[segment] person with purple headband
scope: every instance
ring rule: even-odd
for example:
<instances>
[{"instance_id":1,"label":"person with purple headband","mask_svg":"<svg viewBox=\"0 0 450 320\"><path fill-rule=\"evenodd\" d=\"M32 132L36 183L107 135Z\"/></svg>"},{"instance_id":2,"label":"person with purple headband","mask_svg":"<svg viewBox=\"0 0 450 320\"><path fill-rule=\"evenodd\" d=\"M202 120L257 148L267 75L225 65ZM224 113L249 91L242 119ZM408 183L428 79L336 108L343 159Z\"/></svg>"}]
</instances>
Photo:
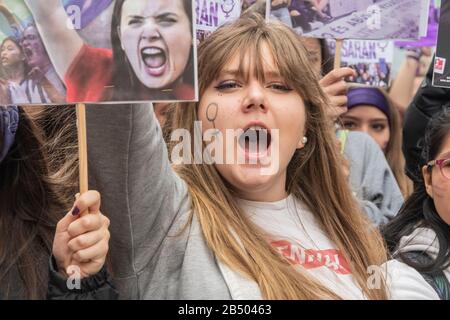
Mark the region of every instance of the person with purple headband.
<instances>
[{"instance_id":1,"label":"person with purple headband","mask_svg":"<svg viewBox=\"0 0 450 320\"><path fill-rule=\"evenodd\" d=\"M65 215L60 214L66 211L65 205L59 199L47 169L47 156L43 150L41 133L30 117L20 106L0 106L0 299L117 299L117 293L111 283L104 264L108 250L109 230L109 220L100 213L100 195L95 192L89 192L78 197L77 205ZM69 289L68 274L81 279L75 288ZM83 214L89 209L89 215Z\"/></svg>"},{"instance_id":2,"label":"person with purple headband","mask_svg":"<svg viewBox=\"0 0 450 320\"><path fill-rule=\"evenodd\" d=\"M404 172L405 161L401 151L401 122L399 113L397 109L393 104L388 96L382 89L374 87L358 87L351 88L348 92L348 112L341 116L342 124L347 130L363 132L370 135L382 149L398 183L404 197L409 196L412 190L412 186L411 182L406 176Z\"/></svg>"},{"instance_id":3,"label":"person with purple headband","mask_svg":"<svg viewBox=\"0 0 450 320\"><path fill-rule=\"evenodd\" d=\"M349 132L345 130L337 130L341 151L347 160L343 167L353 192L366 214L377 227L385 224L394 217L402 205L404 200L400 189L386 159L384 154L373 139L368 135L358 132ZM333 70L333 63L328 51L328 46L323 39L303 38L303 43L309 54L311 64L317 74L321 79L319 83L331 102L326 110L328 117L333 124L340 121L340 116L347 112L347 94L350 84L343 79L357 75L353 69L346 67Z\"/></svg>"},{"instance_id":4,"label":"person with purple headband","mask_svg":"<svg viewBox=\"0 0 450 320\"><path fill-rule=\"evenodd\" d=\"M391 132L389 125L391 116L390 108L387 100L383 93L376 88L368 87L362 87L360 88L353 88L349 90L348 95L348 105L347 103L348 112L343 116L345 128L355 131L361 131L371 135L381 148L385 151L390 140Z\"/></svg>"}]
</instances>

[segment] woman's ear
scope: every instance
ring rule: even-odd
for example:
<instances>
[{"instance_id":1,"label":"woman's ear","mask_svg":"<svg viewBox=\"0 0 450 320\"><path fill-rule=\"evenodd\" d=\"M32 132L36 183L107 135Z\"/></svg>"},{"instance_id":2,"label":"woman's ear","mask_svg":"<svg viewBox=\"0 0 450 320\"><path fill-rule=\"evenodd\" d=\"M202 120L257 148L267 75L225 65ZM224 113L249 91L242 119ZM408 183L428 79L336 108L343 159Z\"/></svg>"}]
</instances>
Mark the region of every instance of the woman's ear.
<instances>
[{"instance_id":1,"label":"woman's ear","mask_svg":"<svg viewBox=\"0 0 450 320\"><path fill-rule=\"evenodd\" d=\"M305 136L303 136L300 140L297 146L297 149L303 149L308 142L308 138Z\"/></svg>"},{"instance_id":2,"label":"woman's ear","mask_svg":"<svg viewBox=\"0 0 450 320\"><path fill-rule=\"evenodd\" d=\"M432 198L433 198L432 178L432 171L428 169L428 166L426 165L422 167L422 173L424 181L427 194Z\"/></svg>"}]
</instances>

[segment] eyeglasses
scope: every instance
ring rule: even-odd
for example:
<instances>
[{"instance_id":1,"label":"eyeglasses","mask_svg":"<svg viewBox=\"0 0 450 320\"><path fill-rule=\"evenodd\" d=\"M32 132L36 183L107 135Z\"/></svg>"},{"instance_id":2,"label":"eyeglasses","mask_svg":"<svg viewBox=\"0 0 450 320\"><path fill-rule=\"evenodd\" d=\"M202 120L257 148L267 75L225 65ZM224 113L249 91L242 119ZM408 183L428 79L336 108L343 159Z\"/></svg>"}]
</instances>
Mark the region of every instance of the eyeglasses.
<instances>
[{"instance_id":1,"label":"eyeglasses","mask_svg":"<svg viewBox=\"0 0 450 320\"><path fill-rule=\"evenodd\" d=\"M450 180L450 158L448 159L442 159L434 160L427 163L428 167L430 168L436 165L438 166L443 177L447 179L448 180Z\"/></svg>"}]
</instances>

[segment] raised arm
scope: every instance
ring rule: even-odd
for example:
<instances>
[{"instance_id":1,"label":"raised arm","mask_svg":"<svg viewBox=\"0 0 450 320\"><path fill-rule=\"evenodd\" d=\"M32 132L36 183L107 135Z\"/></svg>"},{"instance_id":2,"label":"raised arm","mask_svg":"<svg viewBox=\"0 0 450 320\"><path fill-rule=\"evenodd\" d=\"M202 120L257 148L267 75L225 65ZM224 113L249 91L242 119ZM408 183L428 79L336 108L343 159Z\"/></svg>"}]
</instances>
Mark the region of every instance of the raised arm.
<instances>
[{"instance_id":1,"label":"raised arm","mask_svg":"<svg viewBox=\"0 0 450 320\"><path fill-rule=\"evenodd\" d=\"M82 39L74 28L70 28L69 18L62 4L61 0L24 0L33 15L37 27L55 69L61 79L64 79L67 71L81 49L84 43Z\"/></svg>"},{"instance_id":2,"label":"raised arm","mask_svg":"<svg viewBox=\"0 0 450 320\"><path fill-rule=\"evenodd\" d=\"M395 80L393 81L389 95L391 98L397 105L401 114L404 115L409 104L413 96L413 91L414 81L416 76L416 72L420 62L412 58L406 58L404 62L403 62Z\"/></svg>"}]
</instances>

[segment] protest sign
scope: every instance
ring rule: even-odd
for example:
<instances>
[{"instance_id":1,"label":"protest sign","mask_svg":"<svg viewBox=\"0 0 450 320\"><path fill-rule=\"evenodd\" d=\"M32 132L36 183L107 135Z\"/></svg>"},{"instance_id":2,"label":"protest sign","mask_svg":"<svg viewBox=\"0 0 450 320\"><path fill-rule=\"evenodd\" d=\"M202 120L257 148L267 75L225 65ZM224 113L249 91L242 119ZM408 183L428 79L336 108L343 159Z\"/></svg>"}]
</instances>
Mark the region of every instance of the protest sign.
<instances>
[{"instance_id":1,"label":"protest sign","mask_svg":"<svg viewBox=\"0 0 450 320\"><path fill-rule=\"evenodd\" d=\"M5 52L0 65L0 99L3 104L117 103L148 101L197 101L196 54L193 35L195 35L194 0L135 0L0 0L0 39L2 43L0 50ZM225 14L229 13L224 5Z\"/></svg>"},{"instance_id":2,"label":"protest sign","mask_svg":"<svg viewBox=\"0 0 450 320\"><path fill-rule=\"evenodd\" d=\"M433 85L439 87L450 88L450 43L448 37L448 30L450 30L450 0L442 0L441 2L440 17L438 31L438 37L435 60L434 59L434 64Z\"/></svg>"},{"instance_id":3,"label":"protest sign","mask_svg":"<svg viewBox=\"0 0 450 320\"><path fill-rule=\"evenodd\" d=\"M427 33L425 37L421 37L418 41L396 41L395 43L396 47L409 49L407 48L436 47L439 17L440 5L440 0L431 0L430 3L428 19Z\"/></svg>"},{"instance_id":4,"label":"protest sign","mask_svg":"<svg viewBox=\"0 0 450 320\"><path fill-rule=\"evenodd\" d=\"M196 14L196 19L197 39L198 43L202 41L221 25L236 20L241 15L242 0L195 0L196 6L195 10Z\"/></svg>"},{"instance_id":5,"label":"protest sign","mask_svg":"<svg viewBox=\"0 0 450 320\"><path fill-rule=\"evenodd\" d=\"M427 6L423 6L424 0L360 0L356 1L344 0L321 0L317 1L301 0L271 0L269 18L281 21L295 30L299 35L318 38L349 39L417 39L426 33L426 28Z\"/></svg>"},{"instance_id":6,"label":"protest sign","mask_svg":"<svg viewBox=\"0 0 450 320\"><path fill-rule=\"evenodd\" d=\"M390 77L390 72L394 55L394 44L390 41L364 40L345 40L342 45L341 56L341 67L352 67L357 73L355 78L348 79L348 81L368 85L382 87L386 87L389 85ZM327 41L331 53L335 52L335 41Z\"/></svg>"}]
</instances>

